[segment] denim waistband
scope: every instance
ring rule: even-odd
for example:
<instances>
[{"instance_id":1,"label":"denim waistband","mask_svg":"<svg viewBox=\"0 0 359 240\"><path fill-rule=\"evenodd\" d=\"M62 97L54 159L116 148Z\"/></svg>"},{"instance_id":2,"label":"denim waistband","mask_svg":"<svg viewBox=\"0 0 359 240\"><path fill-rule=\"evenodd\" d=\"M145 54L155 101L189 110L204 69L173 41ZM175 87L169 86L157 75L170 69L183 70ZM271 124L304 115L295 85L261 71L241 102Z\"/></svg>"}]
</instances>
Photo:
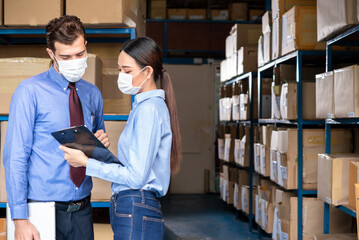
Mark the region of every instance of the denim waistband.
<instances>
[{"instance_id":1,"label":"denim waistband","mask_svg":"<svg viewBox=\"0 0 359 240\"><path fill-rule=\"evenodd\" d=\"M118 192L113 195L115 197L119 197L128 195L142 197L142 196L147 197L153 198L157 199L157 197L155 193L151 191L141 189L139 190L125 190Z\"/></svg>"}]
</instances>

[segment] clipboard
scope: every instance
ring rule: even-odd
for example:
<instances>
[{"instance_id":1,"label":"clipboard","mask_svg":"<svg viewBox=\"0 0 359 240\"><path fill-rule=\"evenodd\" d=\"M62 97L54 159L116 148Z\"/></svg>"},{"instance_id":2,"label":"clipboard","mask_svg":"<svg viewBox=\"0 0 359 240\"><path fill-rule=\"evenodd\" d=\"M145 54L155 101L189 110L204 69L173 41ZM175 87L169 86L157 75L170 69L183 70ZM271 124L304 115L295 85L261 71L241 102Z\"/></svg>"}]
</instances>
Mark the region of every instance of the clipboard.
<instances>
[{"instance_id":1,"label":"clipboard","mask_svg":"<svg viewBox=\"0 0 359 240\"><path fill-rule=\"evenodd\" d=\"M77 149L83 151L87 157L91 158L107 163L117 163L123 166L123 164L111 153L86 126L80 125L82 126L76 126L64 129L50 133L60 144L65 146L71 148Z\"/></svg>"}]
</instances>

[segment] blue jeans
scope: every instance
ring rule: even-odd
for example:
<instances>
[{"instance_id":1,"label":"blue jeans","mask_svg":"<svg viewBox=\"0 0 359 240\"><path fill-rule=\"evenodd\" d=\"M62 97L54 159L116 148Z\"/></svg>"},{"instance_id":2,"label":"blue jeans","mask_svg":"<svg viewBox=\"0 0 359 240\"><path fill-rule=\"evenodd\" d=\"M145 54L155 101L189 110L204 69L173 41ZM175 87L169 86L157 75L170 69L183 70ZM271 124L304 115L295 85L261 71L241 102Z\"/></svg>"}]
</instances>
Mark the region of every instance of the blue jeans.
<instances>
[{"instance_id":1,"label":"blue jeans","mask_svg":"<svg viewBox=\"0 0 359 240\"><path fill-rule=\"evenodd\" d=\"M125 190L113 195L111 199L110 214L111 226L113 230L115 240L162 240L164 237L164 220L162 216L160 203L153 192L142 190Z\"/></svg>"}]
</instances>

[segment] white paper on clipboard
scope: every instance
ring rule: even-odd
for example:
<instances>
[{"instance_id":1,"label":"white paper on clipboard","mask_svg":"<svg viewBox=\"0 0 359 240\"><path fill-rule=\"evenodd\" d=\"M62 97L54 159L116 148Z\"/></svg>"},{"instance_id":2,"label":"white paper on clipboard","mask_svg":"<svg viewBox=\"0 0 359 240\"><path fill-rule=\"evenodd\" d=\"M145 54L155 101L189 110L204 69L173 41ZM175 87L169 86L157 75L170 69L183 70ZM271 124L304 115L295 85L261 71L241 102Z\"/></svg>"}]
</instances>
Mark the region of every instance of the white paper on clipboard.
<instances>
[{"instance_id":1,"label":"white paper on clipboard","mask_svg":"<svg viewBox=\"0 0 359 240\"><path fill-rule=\"evenodd\" d=\"M56 240L56 227L55 206L55 202L32 202L28 204L28 211L29 221L35 226L38 231L40 235L41 240ZM7 203L6 211L7 221L7 240L15 240L15 229L13 221L11 219L11 215L9 207Z\"/></svg>"}]
</instances>

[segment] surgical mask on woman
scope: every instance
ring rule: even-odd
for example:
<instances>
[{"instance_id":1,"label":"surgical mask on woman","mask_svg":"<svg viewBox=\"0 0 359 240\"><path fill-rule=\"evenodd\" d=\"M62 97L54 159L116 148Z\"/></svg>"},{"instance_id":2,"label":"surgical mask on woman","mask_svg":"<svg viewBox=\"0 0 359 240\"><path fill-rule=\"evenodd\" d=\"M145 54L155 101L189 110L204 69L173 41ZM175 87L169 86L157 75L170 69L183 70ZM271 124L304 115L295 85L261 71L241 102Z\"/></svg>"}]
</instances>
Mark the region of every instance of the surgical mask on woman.
<instances>
[{"instance_id":1,"label":"surgical mask on woman","mask_svg":"<svg viewBox=\"0 0 359 240\"><path fill-rule=\"evenodd\" d=\"M123 94L134 95L138 93L140 91L141 87L150 77L147 77L138 87L134 87L132 83L133 79L136 75L144 70L147 66L143 68L134 75L133 76L130 74L120 72L118 78L118 86L121 91Z\"/></svg>"}]
</instances>

